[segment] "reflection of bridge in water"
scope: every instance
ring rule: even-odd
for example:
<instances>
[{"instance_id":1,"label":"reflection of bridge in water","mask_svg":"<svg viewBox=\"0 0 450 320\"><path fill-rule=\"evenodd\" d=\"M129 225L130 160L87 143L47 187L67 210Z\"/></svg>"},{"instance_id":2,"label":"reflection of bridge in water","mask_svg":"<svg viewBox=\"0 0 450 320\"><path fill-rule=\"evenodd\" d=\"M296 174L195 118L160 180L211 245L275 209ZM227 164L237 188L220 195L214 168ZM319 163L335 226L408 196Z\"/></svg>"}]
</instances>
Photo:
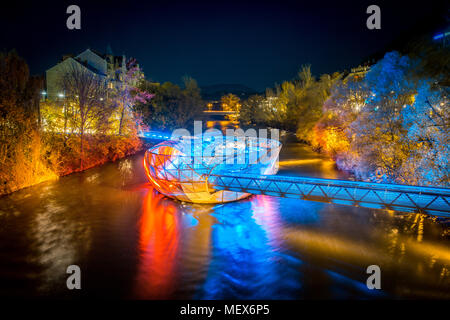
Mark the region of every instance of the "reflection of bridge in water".
<instances>
[{"instance_id":1,"label":"reflection of bridge in water","mask_svg":"<svg viewBox=\"0 0 450 320\"><path fill-rule=\"evenodd\" d=\"M391 210L395 211L424 213L437 216L450 217L450 189L446 188L425 187L404 185L371 183L365 182L339 180L316 178L258 175L210 175L208 181L215 189L268 195L273 196L293 198L339 204Z\"/></svg>"}]
</instances>

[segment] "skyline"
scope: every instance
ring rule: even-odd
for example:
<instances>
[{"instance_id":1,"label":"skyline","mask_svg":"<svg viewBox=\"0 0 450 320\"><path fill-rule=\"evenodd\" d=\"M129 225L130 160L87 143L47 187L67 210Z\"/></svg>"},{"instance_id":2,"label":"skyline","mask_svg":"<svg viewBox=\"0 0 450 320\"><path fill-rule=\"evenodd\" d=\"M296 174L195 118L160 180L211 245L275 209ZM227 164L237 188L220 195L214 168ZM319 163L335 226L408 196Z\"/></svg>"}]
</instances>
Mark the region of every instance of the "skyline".
<instances>
[{"instance_id":1,"label":"skyline","mask_svg":"<svg viewBox=\"0 0 450 320\"><path fill-rule=\"evenodd\" d=\"M11 30L1 35L2 50L14 49L29 62L31 74L42 74L57 63L65 53L78 54L88 48L104 53L109 45L115 55L134 56L143 68L147 78L160 83L168 81L179 84L185 74L197 80L200 86L209 86L219 84L240 84L259 91L295 77L302 65L311 64L313 75L349 70L388 47L390 43L441 8L441 3L434 3L425 8L412 6L403 1L394 4L380 3L382 30L367 30L366 25L366 8L372 2L340 5L307 4L291 1L276 4L264 1L256 2L213 4L198 2L186 4L179 2L168 4L154 3L140 4L136 3L118 4L102 1L91 4L84 1L78 1L81 11L82 30L68 30L65 25L67 17L66 8L70 3L53 4L45 3L27 5L19 4L7 4L0 23L3 30Z\"/></svg>"}]
</instances>

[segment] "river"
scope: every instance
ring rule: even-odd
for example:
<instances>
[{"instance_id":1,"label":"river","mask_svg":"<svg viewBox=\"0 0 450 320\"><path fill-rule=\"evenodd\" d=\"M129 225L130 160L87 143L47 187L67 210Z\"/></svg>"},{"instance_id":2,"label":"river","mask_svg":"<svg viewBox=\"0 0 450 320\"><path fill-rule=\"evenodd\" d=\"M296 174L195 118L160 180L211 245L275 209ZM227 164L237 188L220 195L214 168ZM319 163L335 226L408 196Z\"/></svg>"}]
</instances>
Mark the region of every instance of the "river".
<instances>
[{"instance_id":1,"label":"river","mask_svg":"<svg viewBox=\"0 0 450 320\"><path fill-rule=\"evenodd\" d=\"M367 299L386 298L450 298L450 248L448 224L417 214L407 214L258 195L238 202L214 205L197 205L177 202L159 195L147 182L142 165L143 157L141 153L122 160L28 188L0 198L0 296L73 298L80 297L159 299L336 299L359 298ZM287 143L282 148L279 174L337 178L346 178L345 174L337 172L332 161L311 151L307 146L297 143ZM82 290L67 290L66 285L66 267L73 264L81 268ZM381 290L368 290L366 267L376 264L381 267Z\"/></svg>"}]
</instances>

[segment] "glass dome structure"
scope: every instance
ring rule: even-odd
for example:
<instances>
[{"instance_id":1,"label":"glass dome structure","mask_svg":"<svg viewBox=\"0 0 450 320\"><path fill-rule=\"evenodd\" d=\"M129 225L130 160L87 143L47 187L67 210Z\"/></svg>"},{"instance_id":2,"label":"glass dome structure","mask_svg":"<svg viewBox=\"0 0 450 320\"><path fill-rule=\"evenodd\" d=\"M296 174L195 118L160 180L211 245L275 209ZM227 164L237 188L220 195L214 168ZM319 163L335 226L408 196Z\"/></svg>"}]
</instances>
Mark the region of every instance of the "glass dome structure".
<instances>
[{"instance_id":1,"label":"glass dome structure","mask_svg":"<svg viewBox=\"0 0 450 320\"><path fill-rule=\"evenodd\" d=\"M149 180L159 192L169 197L188 202L199 203L222 203L239 200L249 196L251 194L239 192L215 189L211 176L218 175L260 174L265 175L275 174L278 170L278 157L281 146L280 142L275 140L262 138L234 136L206 137L190 136L165 141L147 150L144 157L144 167Z\"/></svg>"}]
</instances>

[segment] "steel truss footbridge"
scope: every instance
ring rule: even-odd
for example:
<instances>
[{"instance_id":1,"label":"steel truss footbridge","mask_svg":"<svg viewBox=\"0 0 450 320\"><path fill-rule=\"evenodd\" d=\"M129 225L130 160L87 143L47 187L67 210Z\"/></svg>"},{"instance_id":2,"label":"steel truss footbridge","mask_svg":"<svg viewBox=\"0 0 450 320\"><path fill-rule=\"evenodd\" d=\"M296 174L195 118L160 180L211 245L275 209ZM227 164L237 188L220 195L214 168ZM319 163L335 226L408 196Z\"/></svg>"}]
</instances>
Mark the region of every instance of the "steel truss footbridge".
<instances>
[{"instance_id":1,"label":"steel truss footbridge","mask_svg":"<svg viewBox=\"0 0 450 320\"><path fill-rule=\"evenodd\" d=\"M247 174L231 175L213 175L208 176L208 182L216 189L291 198L347 205L406 212L414 212L445 217L450 217L450 189L446 188L427 187L391 184L384 184L330 179L299 177L292 177L273 175L251 175Z\"/></svg>"}]
</instances>

